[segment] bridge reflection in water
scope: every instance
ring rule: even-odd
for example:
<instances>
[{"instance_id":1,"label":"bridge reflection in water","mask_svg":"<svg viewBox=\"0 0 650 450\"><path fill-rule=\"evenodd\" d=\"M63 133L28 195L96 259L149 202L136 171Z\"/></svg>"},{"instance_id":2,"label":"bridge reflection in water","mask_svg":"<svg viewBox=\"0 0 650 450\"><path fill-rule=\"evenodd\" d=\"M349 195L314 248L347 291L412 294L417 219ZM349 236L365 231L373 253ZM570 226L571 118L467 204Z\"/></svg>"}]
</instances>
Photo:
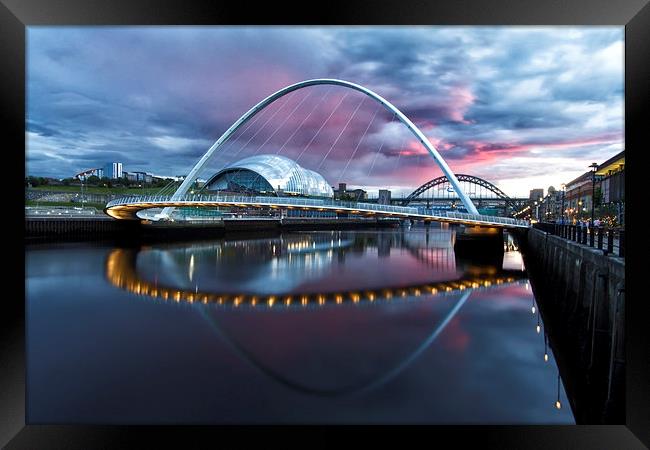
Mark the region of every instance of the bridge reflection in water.
<instances>
[{"instance_id":1,"label":"bridge reflection in water","mask_svg":"<svg viewBox=\"0 0 650 450\"><path fill-rule=\"evenodd\" d=\"M118 417L125 422L247 423L572 423L571 407L558 381L553 349L546 345L546 331L516 251L468 261L454 252L452 231L413 227L409 230L379 230L289 233L243 238L241 234L212 241L139 245L135 247L92 245L39 246L26 250L26 304L29 320L28 351L29 420L42 423L106 423ZM562 408L554 407L559 397Z\"/></svg>"},{"instance_id":2,"label":"bridge reflection in water","mask_svg":"<svg viewBox=\"0 0 650 450\"><path fill-rule=\"evenodd\" d=\"M442 230L434 234L437 239L429 238L429 233L374 233L370 235L340 232L322 233L307 233L272 239L220 241L187 245L167 245L154 248L146 247L138 249L114 249L106 259L106 277L110 283L137 295L159 300L175 302L213 304L234 307L266 307L289 306L308 307L347 303L362 304L399 299L427 298L440 295L453 295L466 291L513 283L527 278L523 270L499 270L493 266L466 266L461 273L457 268L449 231ZM304 285L310 274L321 274L322 268L331 266L332 260L345 258L346 253L361 249L375 248L380 258L396 246L405 250L428 267L433 268L431 279L419 283L418 279L406 284L370 285L363 286L364 280L355 280L336 290L302 290L293 285L288 268L301 268L301 274L294 284ZM234 290L232 285L224 286L223 280L236 273L239 265L255 262L255 273L268 273L270 278L251 286L246 290ZM197 267L210 261L209 277L202 280L197 273ZM274 278L283 278L283 291L267 283ZM155 267L156 272L147 271L146 267ZM138 272L139 259L144 270ZM227 259L229 264L222 264Z\"/></svg>"},{"instance_id":3,"label":"bridge reflection in water","mask_svg":"<svg viewBox=\"0 0 650 450\"><path fill-rule=\"evenodd\" d=\"M171 303L195 305L219 337L241 358L256 369L282 385L296 391L312 395L327 397L358 395L384 385L397 376L416 360L440 335L466 302L473 291L519 283L527 278L522 270L499 270L495 267L468 266L459 274L453 252L453 233L446 230L428 231L424 233L385 233L365 235L361 233L306 233L275 238L209 242L188 246L165 245L154 248L116 249L109 254L106 263L106 276L110 283L139 296ZM209 309L214 305L243 310L283 310L287 308L304 308L309 309L348 304L362 306L397 301L432 300L450 297L456 298L455 303L441 319L433 321L431 330L418 345L379 374L359 381L334 388L315 387L293 379L272 368L231 335L220 327ZM300 290L300 286L292 286L285 292L270 293L245 291L235 292L225 289L218 291L210 290L188 289L188 285L196 280L196 266L209 260L212 269L223 266L224 259L233 264L233 256L243 263L253 257L264 270L279 270L283 273L291 267L302 269L302 281L313 267L317 271L333 262L335 252L340 256L350 251L375 249L381 258L397 247L404 250L428 267L435 269L432 273L445 274L445 280L433 278L430 282L395 285L375 286L371 289L353 289L317 292ZM138 260L146 261L141 267L156 267L165 271L162 276L140 273L138 267ZM158 283L159 278L173 281L176 285Z\"/></svg>"}]
</instances>

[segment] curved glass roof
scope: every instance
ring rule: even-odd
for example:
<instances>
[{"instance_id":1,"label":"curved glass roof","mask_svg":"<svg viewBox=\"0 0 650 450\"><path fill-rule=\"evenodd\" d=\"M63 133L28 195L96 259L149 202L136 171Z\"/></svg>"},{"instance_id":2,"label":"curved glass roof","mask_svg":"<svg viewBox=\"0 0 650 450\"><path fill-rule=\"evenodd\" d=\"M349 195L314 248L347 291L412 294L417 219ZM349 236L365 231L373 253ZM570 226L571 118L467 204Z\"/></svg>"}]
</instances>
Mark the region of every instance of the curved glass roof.
<instances>
[{"instance_id":1,"label":"curved glass roof","mask_svg":"<svg viewBox=\"0 0 650 450\"><path fill-rule=\"evenodd\" d=\"M217 189L220 184L220 179L227 174L233 175L233 169L255 172L261 176L276 192L280 190L290 194L310 196L320 196L333 197L333 190L324 178L318 173L302 167L294 161L284 156L264 154L248 157L227 166L212 176L206 184L207 189Z\"/></svg>"}]
</instances>

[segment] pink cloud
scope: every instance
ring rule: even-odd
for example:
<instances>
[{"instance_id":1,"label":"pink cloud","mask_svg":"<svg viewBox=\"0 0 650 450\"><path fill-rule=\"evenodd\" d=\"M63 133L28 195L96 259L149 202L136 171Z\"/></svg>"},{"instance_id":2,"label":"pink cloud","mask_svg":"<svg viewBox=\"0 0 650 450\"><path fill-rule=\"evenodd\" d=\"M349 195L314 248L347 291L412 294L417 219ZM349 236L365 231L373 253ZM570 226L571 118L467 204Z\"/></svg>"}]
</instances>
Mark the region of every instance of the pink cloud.
<instances>
[{"instance_id":1,"label":"pink cloud","mask_svg":"<svg viewBox=\"0 0 650 450\"><path fill-rule=\"evenodd\" d=\"M474 102L476 98L469 88L465 86L458 86L451 88L448 94L449 102L448 106L449 110L449 115L452 120L466 124L472 123L464 118L465 113Z\"/></svg>"}]
</instances>

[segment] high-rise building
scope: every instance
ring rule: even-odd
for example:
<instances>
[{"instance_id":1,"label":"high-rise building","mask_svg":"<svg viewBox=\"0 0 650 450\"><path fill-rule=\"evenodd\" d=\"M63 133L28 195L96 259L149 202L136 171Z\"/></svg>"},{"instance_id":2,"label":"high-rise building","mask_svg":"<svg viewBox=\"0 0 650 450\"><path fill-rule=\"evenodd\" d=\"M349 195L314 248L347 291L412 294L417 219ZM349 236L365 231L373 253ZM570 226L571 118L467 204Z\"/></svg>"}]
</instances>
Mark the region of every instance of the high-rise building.
<instances>
[{"instance_id":1,"label":"high-rise building","mask_svg":"<svg viewBox=\"0 0 650 450\"><path fill-rule=\"evenodd\" d=\"M391 191L389 190L379 190L378 202L379 204L383 204L390 205L391 203Z\"/></svg>"},{"instance_id":2,"label":"high-rise building","mask_svg":"<svg viewBox=\"0 0 650 450\"><path fill-rule=\"evenodd\" d=\"M530 189L529 199L531 202L536 201L538 201L544 197L544 190L542 189L532 189L531 191Z\"/></svg>"},{"instance_id":3,"label":"high-rise building","mask_svg":"<svg viewBox=\"0 0 650 450\"><path fill-rule=\"evenodd\" d=\"M122 162L113 162L111 163L107 163L103 168L103 176L109 178L113 179L122 178L123 174L122 173Z\"/></svg>"}]
</instances>

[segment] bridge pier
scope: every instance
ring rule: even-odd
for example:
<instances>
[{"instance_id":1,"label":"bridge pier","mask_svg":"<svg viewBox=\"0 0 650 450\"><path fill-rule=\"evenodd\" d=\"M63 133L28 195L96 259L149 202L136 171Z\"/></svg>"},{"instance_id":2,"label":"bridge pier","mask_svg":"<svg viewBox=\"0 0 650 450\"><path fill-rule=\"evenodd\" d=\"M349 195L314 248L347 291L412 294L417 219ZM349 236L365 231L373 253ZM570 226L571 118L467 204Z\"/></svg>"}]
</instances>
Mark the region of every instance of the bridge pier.
<instances>
[{"instance_id":1,"label":"bridge pier","mask_svg":"<svg viewBox=\"0 0 650 450\"><path fill-rule=\"evenodd\" d=\"M456 255L461 259L488 260L492 263L502 264L504 249L504 236L502 228L490 227L455 226L456 231L454 249Z\"/></svg>"}]
</instances>

